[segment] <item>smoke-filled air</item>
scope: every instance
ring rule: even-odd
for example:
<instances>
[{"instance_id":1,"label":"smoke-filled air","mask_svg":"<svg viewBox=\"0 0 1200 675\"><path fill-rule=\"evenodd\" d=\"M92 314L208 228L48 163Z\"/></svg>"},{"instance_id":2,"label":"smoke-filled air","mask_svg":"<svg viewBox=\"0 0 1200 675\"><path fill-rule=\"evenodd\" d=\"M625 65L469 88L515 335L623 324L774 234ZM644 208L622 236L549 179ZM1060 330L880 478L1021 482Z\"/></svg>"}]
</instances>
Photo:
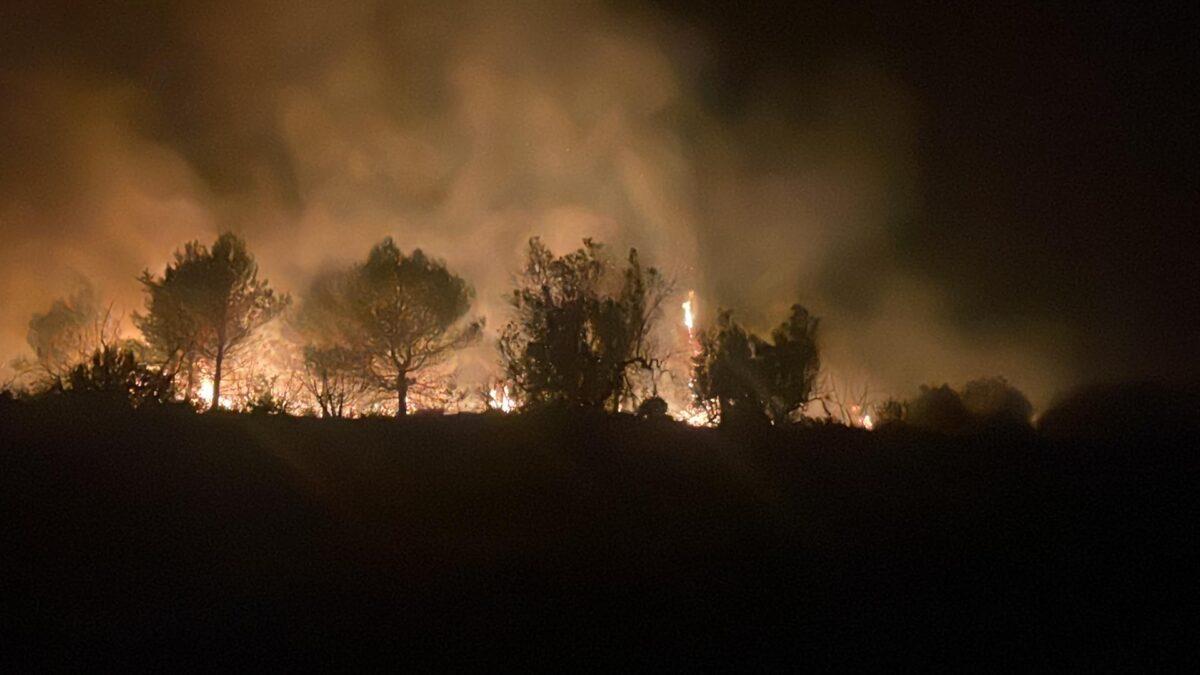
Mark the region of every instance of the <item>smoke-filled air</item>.
<instances>
[{"instance_id":1,"label":"smoke-filled air","mask_svg":"<svg viewBox=\"0 0 1200 675\"><path fill-rule=\"evenodd\" d=\"M620 263L631 247L671 283L659 323L679 327L688 297L698 326L713 326L720 310L765 335L798 303L821 319L819 391L864 392L874 401L911 395L920 386L1003 375L1040 407L1083 376L1075 369L1072 326L1038 317L963 327L954 289L903 260L894 228L920 214L919 97L882 64L850 54L821 58L800 83L805 114L790 114L770 87L750 87L732 109L710 94L724 56L710 31L664 9L605 3L338 3L265 1L127 7L15 6L2 13L21 50L6 58L0 76L3 155L0 159L0 285L0 346L10 378L14 359L31 358L31 317L86 288L126 338L140 337L132 317L145 309L144 271L159 275L188 241L209 245L226 230L242 237L272 288L297 300L267 330L287 342L290 319L320 277L364 260L371 247L389 237L403 253L418 249L444 264L473 288L470 316L483 322L481 338L457 350L448 369L460 390L491 389L504 375L496 344L513 310L509 302L531 238L564 255L592 238ZM15 33L46 21L58 27L65 39L36 43ZM256 375L286 379L284 354L259 356ZM666 351L684 355L668 378L687 384L687 340Z\"/></svg>"}]
</instances>

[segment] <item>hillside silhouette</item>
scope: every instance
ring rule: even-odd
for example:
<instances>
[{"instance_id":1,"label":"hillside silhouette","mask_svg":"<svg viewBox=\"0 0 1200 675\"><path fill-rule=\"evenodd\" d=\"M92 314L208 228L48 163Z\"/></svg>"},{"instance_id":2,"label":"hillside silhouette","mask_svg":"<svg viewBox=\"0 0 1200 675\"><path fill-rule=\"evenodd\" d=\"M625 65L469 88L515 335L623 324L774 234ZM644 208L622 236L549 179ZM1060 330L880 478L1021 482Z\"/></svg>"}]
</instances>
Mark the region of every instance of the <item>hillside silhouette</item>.
<instances>
[{"instance_id":1,"label":"hillside silhouette","mask_svg":"<svg viewBox=\"0 0 1200 675\"><path fill-rule=\"evenodd\" d=\"M1196 425L1110 438L1045 437L1026 427L998 427L954 438L897 426L874 432L829 424L713 429L583 410L351 420L223 413L198 415L182 404L132 410L78 396L0 403L0 511L4 535L5 659L10 665L87 668L103 664L328 667L350 663L491 669L501 664L586 667L838 668L918 662L933 665L1053 665L1114 670L1186 656L1195 562Z\"/></svg>"}]
</instances>

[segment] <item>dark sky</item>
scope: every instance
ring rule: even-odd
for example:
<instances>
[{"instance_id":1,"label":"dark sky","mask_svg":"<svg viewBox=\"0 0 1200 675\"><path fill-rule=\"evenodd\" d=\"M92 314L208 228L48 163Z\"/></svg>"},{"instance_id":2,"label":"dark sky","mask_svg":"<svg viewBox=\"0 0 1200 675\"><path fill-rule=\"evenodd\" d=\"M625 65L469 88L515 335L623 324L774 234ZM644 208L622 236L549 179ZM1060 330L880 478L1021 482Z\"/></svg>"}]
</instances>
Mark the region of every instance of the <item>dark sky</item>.
<instances>
[{"instance_id":1,"label":"dark sky","mask_svg":"<svg viewBox=\"0 0 1200 675\"><path fill-rule=\"evenodd\" d=\"M705 92L725 115L737 116L753 94L766 88L778 106L800 116L814 114L805 99L805 82L839 59L860 58L879 65L906 87L916 100L918 200L910 215L887 224L903 264L951 289L955 320L965 327L1051 316L1074 326L1085 366L1111 377L1197 377L1200 318L1200 264L1196 263L1200 188L1200 110L1193 95L1200 80L1200 24L1188 3L987 3L805 2L705 3L663 1L659 4L690 19L713 35L718 58ZM850 258L838 283L850 293L868 261Z\"/></svg>"},{"instance_id":2,"label":"dark sky","mask_svg":"<svg viewBox=\"0 0 1200 675\"><path fill-rule=\"evenodd\" d=\"M384 234L444 257L474 283L493 328L502 320L500 297L526 237L541 234L560 250L589 234L618 246L637 245L699 293L702 305L732 307L753 326L766 328L798 300L825 317L827 362L849 380L871 380L879 391L902 394L921 384L1003 373L1043 404L1065 387L1102 378L1200 378L1200 266L1195 263L1197 120L1198 25L1182 4L720 2L619 0L563 3L245 1L115 3L17 0L0 6L0 287L0 352L18 352L28 316L86 277L125 311L137 308L136 273L162 264L180 243L231 227L249 238L268 275L295 292L315 270L359 256Z\"/></svg>"}]
</instances>

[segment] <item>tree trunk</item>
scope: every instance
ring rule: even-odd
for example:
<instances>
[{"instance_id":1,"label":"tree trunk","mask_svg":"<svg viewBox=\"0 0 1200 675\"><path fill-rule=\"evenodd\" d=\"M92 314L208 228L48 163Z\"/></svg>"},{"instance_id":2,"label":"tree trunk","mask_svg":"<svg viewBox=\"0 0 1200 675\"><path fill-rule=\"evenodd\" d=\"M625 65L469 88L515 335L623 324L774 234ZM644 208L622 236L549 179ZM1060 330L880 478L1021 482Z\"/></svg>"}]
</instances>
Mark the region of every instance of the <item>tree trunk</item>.
<instances>
[{"instance_id":1,"label":"tree trunk","mask_svg":"<svg viewBox=\"0 0 1200 675\"><path fill-rule=\"evenodd\" d=\"M396 386L398 398L397 418L406 416L408 411L407 398L408 388L409 384L406 373L401 373L397 378Z\"/></svg>"},{"instance_id":2,"label":"tree trunk","mask_svg":"<svg viewBox=\"0 0 1200 675\"><path fill-rule=\"evenodd\" d=\"M195 358L190 356L180 357L188 359L187 370L187 377L185 394L185 398L188 403L191 404L195 388L194 366L195 362Z\"/></svg>"},{"instance_id":3,"label":"tree trunk","mask_svg":"<svg viewBox=\"0 0 1200 675\"><path fill-rule=\"evenodd\" d=\"M220 392L224 354L224 345L218 347L215 362L213 382L213 393L210 411L214 411L219 409L220 401Z\"/></svg>"}]
</instances>

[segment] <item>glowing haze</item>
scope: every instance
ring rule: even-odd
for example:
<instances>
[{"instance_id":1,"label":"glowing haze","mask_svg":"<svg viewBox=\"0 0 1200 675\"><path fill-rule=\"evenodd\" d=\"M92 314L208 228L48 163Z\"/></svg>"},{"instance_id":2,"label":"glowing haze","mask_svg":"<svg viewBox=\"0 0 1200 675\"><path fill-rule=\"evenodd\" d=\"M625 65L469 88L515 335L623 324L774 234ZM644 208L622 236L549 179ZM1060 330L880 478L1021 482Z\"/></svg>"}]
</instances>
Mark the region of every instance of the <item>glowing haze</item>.
<instances>
[{"instance_id":1,"label":"glowing haze","mask_svg":"<svg viewBox=\"0 0 1200 675\"><path fill-rule=\"evenodd\" d=\"M889 226L913 218L918 186L917 101L904 84L870 59L829 59L802 87L817 114L790 115L772 102L770 89L749 96L735 114L715 110L703 90L722 56L705 31L672 14L631 3L413 2L259 2L186 2L122 9L47 2L3 9L0 19L15 32L47 23L60 33L4 55L0 172L0 293L0 350L7 358L22 353L27 319L86 277L124 313L141 307L136 274L146 267L159 273L174 250L191 238L209 242L224 228L243 234L274 287L300 294L314 272L361 258L384 235L442 258L473 284L491 337L504 320L504 295L528 238L536 234L561 253L590 235L618 252L632 245L699 297L702 324L723 306L757 330L768 330L797 301L823 318L824 361L841 380L886 394L907 394L918 384L1003 374L1039 404L1076 377L1067 327L1039 319L1005 328L964 331L948 315L952 290L897 263ZM870 308L851 307L832 279L856 276L830 266L862 263ZM463 361L469 379L484 380L497 360L488 340Z\"/></svg>"}]
</instances>

